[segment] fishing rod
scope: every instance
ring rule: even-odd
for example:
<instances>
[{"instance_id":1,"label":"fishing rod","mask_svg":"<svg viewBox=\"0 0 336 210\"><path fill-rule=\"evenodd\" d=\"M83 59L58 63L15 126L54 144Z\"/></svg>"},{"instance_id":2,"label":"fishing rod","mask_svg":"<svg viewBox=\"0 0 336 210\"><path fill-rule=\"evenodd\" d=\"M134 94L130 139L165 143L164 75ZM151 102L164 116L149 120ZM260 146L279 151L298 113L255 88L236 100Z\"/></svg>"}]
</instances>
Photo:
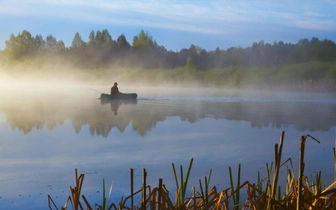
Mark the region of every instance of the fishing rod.
<instances>
[{"instance_id":1,"label":"fishing rod","mask_svg":"<svg viewBox=\"0 0 336 210\"><path fill-rule=\"evenodd\" d=\"M89 87L85 87L89 89L90 89L99 93L103 93L99 91Z\"/></svg>"}]
</instances>

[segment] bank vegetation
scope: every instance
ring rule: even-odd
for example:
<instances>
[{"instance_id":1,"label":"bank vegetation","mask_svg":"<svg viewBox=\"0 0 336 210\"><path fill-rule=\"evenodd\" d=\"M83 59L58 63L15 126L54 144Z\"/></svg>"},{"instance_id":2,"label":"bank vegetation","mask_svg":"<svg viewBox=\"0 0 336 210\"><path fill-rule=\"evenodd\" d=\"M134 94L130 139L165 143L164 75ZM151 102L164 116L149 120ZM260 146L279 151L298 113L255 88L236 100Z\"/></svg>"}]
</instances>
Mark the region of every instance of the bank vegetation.
<instances>
[{"instance_id":1,"label":"bank vegetation","mask_svg":"<svg viewBox=\"0 0 336 210\"><path fill-rule=\"evenodd\" d=\"M84 41L79 33L75 33L71 46L66 47L62 40L57 40L54 36L50 35L44 38L40 35L33 35L25 30L16 35L12 34L5 42L5 48L0 54L1 73L9 75L14 78L33 78L37 77L73 79L79 81L92 81L110 84L115 81L131 82L132 84L159 85L163 84L185 86L191 85L241 88L246 87L267 88L288 88L298 90L336 91L336 44L330 40L320 40L314 37L310 39L305 38L300 40L295 44L275 41L271 44L263 41L255 42L249 47L233 47L226 49L216 49L208 51L192 44L189 48L178 51L167 50L164 46L158 44L150 34L143 30L134 37L131 44L123 34L113 40L108 30L91 31L88 36L88 41Z\"/></svg>"}]
</instances>

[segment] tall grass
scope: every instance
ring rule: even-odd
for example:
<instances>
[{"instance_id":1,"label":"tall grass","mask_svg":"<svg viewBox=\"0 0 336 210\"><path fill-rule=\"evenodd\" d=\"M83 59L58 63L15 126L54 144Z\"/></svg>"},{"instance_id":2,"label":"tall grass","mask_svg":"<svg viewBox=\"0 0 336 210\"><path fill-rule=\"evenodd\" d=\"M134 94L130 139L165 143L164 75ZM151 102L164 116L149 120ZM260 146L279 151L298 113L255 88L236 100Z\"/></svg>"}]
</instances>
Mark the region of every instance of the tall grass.
<instances>
[{"instance_id":1,"label":"tall grass","mask_svg":"<svg viewBox=\"0 0 336 210\"><path fill-rule=\"evenodd\" d=\"M299 153L300 157L298 177L295 177L294 168L290 158L281 163L282 151L284 140L284 131L280 136L280 140L279 144L275 144L274 150L275 160L270 165L266 163L266 168L267 176L263 179L258 172L258 179L256 183L249 181L241 182L241 164L238 165L238 172L236 176L236 186L234 183L234 178L231 167L229 167L229 175L230 187L220 191L218 191L215 186L209 189L212 170L210 170L209 177L205 176L203 184L200 178L199 183L199 191L197 191L195 186L191 186L191 192L190 197L186 195L189 178L192 169L193 159L191 160L185 177L182 165L180 167L179 177L173 162L172 167L176 185L175 202L173 202L168 191L163 183L163 179L159 179L159 184L155 187L147 186L147 174L146 169L143 169L143 183L141 189L134 192L133 182L134 176L133 169L131 169L131 194L125 198L123 196L119 203L112 203L106 202L105 191L105 182L103 178L103 196L102 205L95 204L93 208L98 210L123 209L156 209L160 210L167 209L171 210L222 209L220 210L229 209L277 210L323 209L336 209L336 182L335 180L329 185L323 182L321 170L310 182L304 174L304 154L306 141L309 137L319 143L319 141L310 135L301 136ZM60 209L68 209L69 202L73 210L82 209L85 203L86 209L92 210L91 204L87 200L85 196L81 194L82 185L84 178L84 174L78 175L75 169L75 188L70 187L71 195ZM278 184L280 167L287 166L286 182L284 187ZM49 194L48 197L48 203L49 209L59 209ZM134 205L133 197L140 194L142 198L140 206ZM241 195L244 188L246 190L243 201ZM125 204L131 199L131 207ZM336 153L334 147L334 160L336 163ZM111 186L109 195L113 187Z\"/></svg>"}]
</instances>

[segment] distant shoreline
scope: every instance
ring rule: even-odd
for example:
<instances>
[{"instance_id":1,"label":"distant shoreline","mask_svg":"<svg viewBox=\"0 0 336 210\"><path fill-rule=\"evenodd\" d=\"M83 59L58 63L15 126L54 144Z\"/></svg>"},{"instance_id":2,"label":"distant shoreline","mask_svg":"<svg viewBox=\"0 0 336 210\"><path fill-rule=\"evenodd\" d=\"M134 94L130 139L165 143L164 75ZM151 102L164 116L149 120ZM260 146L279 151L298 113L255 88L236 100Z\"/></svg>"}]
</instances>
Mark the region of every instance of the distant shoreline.
<instances>
[{"instance_id":1,"label":"distant shoreline","mask_svg":"<svg viewBox=\"0 0 336 210\"><path fill-rule=\"evenodd\" d=\"M283 91L290 92L336 92L336 62L315 62L298 64L275 67L252 67L234 66L218 69L212 69L204 71L198 71L185 67L168 70L158 69L149 69L118 67L112 66L108 68L92 69L84 69L76 68L66 64L60 63L43 63L31 61L32 62L21 62L14 64L0 65L1 84L36 84L43 83L59 85L72 85L76 84L81 85L110 85L117 81L123 86L150 87L189 87L230 89Z\"/></svg>"}]
</instances>

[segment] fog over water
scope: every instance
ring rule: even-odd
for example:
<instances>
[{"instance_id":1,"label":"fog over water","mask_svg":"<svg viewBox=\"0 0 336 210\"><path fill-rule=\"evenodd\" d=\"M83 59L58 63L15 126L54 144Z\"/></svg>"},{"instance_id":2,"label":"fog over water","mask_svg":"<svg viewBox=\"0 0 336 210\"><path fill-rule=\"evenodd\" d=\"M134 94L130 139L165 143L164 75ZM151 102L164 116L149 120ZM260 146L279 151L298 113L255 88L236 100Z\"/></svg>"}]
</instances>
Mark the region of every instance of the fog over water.
<instances>
[{"instance_id":1,"label":"fog over water","mask_svg":"<svg viewBox=\"0 0 336 210\"><path fill-rule=\"evenodd\" d=\"M274 144L278 143L281 131L285 130L283 161L291 157L296 170L299 153L299 140L301 135L309 134L320 140L321 144L308 139L306 145L306 175L313 175L321 169L323 177L330 183L333 177L333 148L335 144L336 109L336 98L334 94L312 93L291 93L245 90L229 90L205 88L172 88L124 86L121 82L119 90L126 93L137 92L138 100L103 103L99 100L100 92L109 92L110 86L93 86L77 85L65 86L20 84L14 87L10 85L0 85L0 189L6 189L0 196L0 206L25 210L28 205L36 209L47 209L47 194L51 195L58 205L63 205L69 193L69 185L74 186L74 169L78 168L78 172L86 174L83 187L83 193L91 203L100 203L103 176L108 186L114 179L113 202L117 202L122 195L129 196L129 168L135 168L135 188L140 188L142 167L148 169L148 184L157 185L159 178L163 178L164 184L174 192L175 188L171 163L182 164L186 170L190 159L194 157L194 164L191 174L190 189L192 185L198 186L198 179L203 179L212 167L213 173L210 185L223 189L229 187L228 165L236 175L238 163L242 163L242 180L257 181L258 170L265 176L265 164L274 161ZM285 179L285 167L282 172Z\"/></svg>"}]
</instances>

